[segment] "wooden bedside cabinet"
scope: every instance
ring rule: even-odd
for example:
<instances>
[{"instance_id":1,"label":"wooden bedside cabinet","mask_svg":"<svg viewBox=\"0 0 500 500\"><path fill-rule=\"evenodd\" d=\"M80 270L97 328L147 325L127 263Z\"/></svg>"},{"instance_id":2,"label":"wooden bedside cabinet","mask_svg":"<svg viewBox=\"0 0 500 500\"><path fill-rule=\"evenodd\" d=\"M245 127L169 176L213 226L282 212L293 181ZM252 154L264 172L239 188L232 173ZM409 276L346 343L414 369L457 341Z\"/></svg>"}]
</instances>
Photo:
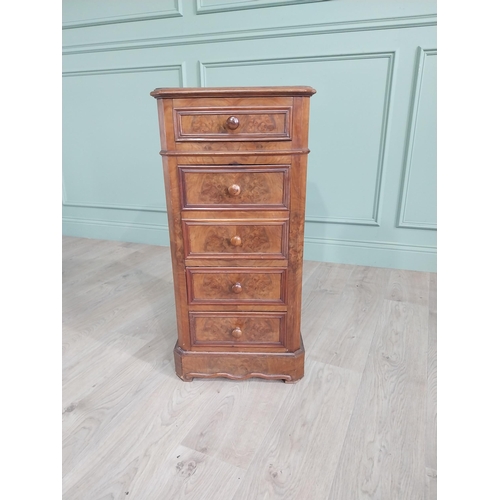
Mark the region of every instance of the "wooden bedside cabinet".
<instances>
[{"instance_id":1,"label":"wooden bedside cabinet","mask_svg":"<svg viewBox=\"0 0 500 500\"><path fill-rule=\"evenodd\" d=\"M154 90L151 95L157 98L177 315L178 341L174 349L176 373L182 380L190 381L195 377L227 377L235 380L257 377L295 382L304 375L304 350L300 334L305 198L308 140L309 99L316 91L309 87L256 87L252 88L162 88Z\"/></svg>"}]
</instances>

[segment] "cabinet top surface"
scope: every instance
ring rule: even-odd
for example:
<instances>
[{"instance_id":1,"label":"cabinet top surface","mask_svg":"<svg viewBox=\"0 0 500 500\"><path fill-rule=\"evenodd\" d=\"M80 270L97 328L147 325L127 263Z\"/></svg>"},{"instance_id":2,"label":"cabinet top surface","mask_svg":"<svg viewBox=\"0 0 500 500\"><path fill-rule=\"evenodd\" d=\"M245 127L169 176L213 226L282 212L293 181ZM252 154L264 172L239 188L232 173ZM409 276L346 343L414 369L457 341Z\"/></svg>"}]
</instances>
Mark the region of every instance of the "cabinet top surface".
<instances>
[{"instance_id":1,"label":"cabinet top surface","mask_svg":"<svg viewBox=\"0 0 500 500\"><path fill-rule=\"evenodd\" d=\"M198 88L194 87L178 88L157 88L149 94L156 98L179 98L202 97L256 97L279 96L310 96L316 93L316 90L308 86L284 86L272 87L209 87Z\"/></svg>"}]
</instances>

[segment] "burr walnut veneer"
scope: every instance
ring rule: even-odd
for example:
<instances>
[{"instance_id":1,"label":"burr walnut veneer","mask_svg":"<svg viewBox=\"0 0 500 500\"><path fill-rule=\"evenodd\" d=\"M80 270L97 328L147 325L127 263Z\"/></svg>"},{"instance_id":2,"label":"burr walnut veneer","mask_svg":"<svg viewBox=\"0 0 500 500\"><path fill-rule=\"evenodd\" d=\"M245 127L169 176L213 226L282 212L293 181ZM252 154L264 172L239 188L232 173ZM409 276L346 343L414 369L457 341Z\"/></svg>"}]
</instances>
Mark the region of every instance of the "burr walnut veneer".
<instances>
[{"instance_id":1,"label":"burr walnut veneer","mask_svg":"<svg viewBox=\"0 0 500 500\"><path fill-rule=\"evenodd\" d=\"M157 98L176 302L178 341L174 350L176 373L183 380L189 381L196 377L227 377L233 379L257 377L295 382L304 375L304 351L300 332L303 244L308 133L309 99L316 91L309 87L255 87L251 88L167 88L154 90L151 95Z\"/></svg>"}]
</instances>

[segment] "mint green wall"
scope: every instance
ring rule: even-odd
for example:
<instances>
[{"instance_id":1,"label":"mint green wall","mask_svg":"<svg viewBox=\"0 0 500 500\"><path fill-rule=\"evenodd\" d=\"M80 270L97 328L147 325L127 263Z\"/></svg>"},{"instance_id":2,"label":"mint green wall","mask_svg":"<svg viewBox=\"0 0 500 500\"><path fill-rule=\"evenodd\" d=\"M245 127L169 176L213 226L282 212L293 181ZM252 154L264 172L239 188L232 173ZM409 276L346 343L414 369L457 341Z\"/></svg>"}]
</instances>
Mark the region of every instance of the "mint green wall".
<instances>
[{"instance_id":1,"label":"mint green wall","mask_svg":"<svg viewBox=\"0 0 500 500\"><path fill-rule=\"evenodd\" d=\"M156 102L148 93L156 87L202 86L309 85L318 90L311 100L310 147L307 193L305 257L309 259L387 267L432 271L436 268L436 10L435 1L261 0L145 0L141 2L106 0L64 0L63 13L63 232L67 235L168 245Z\"/></svg>"}]
</instances>

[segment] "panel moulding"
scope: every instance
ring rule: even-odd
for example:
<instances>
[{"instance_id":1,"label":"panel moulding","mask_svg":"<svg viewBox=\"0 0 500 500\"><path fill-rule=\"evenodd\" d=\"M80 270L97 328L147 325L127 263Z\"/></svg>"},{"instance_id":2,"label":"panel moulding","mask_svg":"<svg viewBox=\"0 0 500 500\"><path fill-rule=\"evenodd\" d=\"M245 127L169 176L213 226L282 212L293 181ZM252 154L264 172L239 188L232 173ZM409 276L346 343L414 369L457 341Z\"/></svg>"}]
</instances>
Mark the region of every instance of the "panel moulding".
<instances>
[{"instance_id":1,"label":"panel moulding","mask_svg":"<svg viewBox=\"0 0 500 500\"><path fill-rule=\"evenodd\" d=\"M62 29L69 29L90 27L122 23L170 18L182 17L182 0L174 0L174 4L172 8L163 10L138 14L121 15L97 18L87 18L64 22L62 24Z\"/></svg>"},{"instance_id":2,"label":"panel moulding","mask_svg":"<svg viewBox=\"0 0 500 500\"><path fill-rule=\"evenodd\" d=\"M179 75L179 87L185 87L186 75L185 61L180 64L160 66L146 66L136 67L114 68L86 70L68 71L62 73L62 77L80 77L101 75L120 74L143 72L166 71L177 70ZM69 207L76 207L96 209L101 209L124 210L134 211L157 212L166 213L166 209L161 207L128 205L122 204L96 203L83 201L71 200L68 199L66 184L64 178L64 168L62 174L62 205Z\"/></svg>"},{"instance_id":3,"label":"panel moulding","mask_svg":"<svg viewBox=\"0 0 500 500\"><path fill-rule=\"evenodd\" d=\"M146 49L173 46L183 46L187 45L238 41L327 34L377 30L410 28L432 26L436 26L438 17L434 14L376 19L370 19L311 24L237 30L230 30L182 35L175 35L163 37L141 38L114 41L67 45L63 47L63 55L142 49Z\"/></svg>"},{"instance_id":4,"label":"panel moulding","mask_svg":"<svg viewBox=\"0 0 500 500\"><path fill-rule=\"evenodd\" d=\"M171 65L157 65L133 67L109 68L83 70L69 71L63 71L62 76L67 77L95 76L98 75L121 74L144 72L169 71L176 70L179 74L179 86L183 88L186 80L186 73L185 62L181 62L183 63Z\"/></svg>"},{"instance_id":5,"label":"panel moulding","mask_svg":"<svg viewBox=\"0 0 500 500\"><path fill-rule=\"evenodd\" d=\"M437 49L425 49L418 47L417 59L412 98L410 109L410 118L408 124L408 130L406 136L405 158L403 166L403 178L400 195L398 213L397 227L404 228L437 230L437 224L433 224L425 222L407 221L405 217L405 213L408 199L408 194L413 152L416 129L421 93L421 89L423 78L425 65L425 61L428 56L437 56Z\"/></svg>"},{"instance_id":6,"label":"panel moulding","mask_svg":"<svg viewBox=\"0 0 500 500\"><path fill-rule=\"evenodd\" d=\"M357 60L381 58L388 59L388 66L384 96L384 101L380 141L375 187L373 197L372 212L368 218L348 217L335 217L316 215L306 215L306 222L314 222L338 224L380 226L380 203L384 162L387 139L387 132L389 121L389 111L392 94L395 52L363 53L334 55L263 59L239 60L209 62L199 62L199 87L207 87L207 70L211 68L263 65L270 65L296 63L307 63L344 60Z\"/></svg>"},{"instance_id":7,"label":"panel moulding","mask_svg":"<svg viewBox=\"0 0 500 500\"><path fill-rule=\"evenodd\" d=\"M241 2L234 2L222 0L215 4L211 5L206 3L206 0L196 0L196 13L201 14L219 12L223 12L270 7L295 5L307 3L321 2L326 0L252 0L248 0Z\"/></svg>"}]
</instances>

